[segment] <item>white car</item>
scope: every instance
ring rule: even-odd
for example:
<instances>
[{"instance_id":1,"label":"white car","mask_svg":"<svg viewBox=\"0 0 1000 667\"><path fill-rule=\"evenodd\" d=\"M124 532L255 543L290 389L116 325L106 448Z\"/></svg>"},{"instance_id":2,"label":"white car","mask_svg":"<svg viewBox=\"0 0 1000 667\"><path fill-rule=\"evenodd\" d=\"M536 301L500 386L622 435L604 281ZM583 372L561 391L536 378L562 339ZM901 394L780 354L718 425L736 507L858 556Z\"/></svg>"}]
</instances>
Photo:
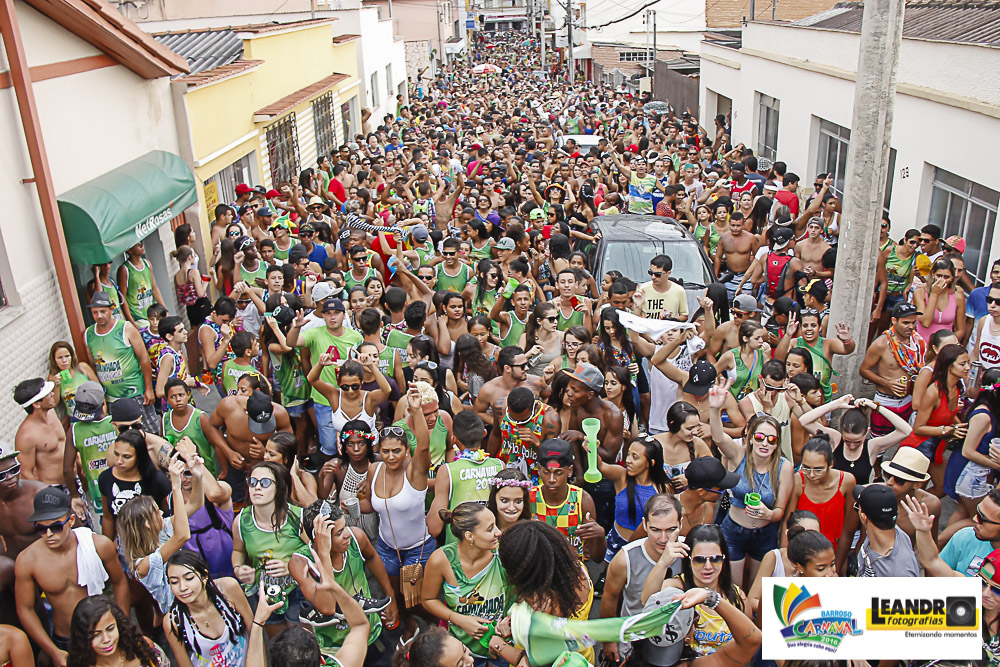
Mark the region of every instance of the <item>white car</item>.
<instances>
[{"instance_id":1,"label":"white car","mask_svg":"<svg viewBox=\"0 0 1000 667\"><path fill-rule=\"evenodd\" d=\"M592 134L570 134L558 136L556 145L559 149L563 148L566 144L567 140L572 139L576 142L579 152L584 155L588 153L592 147L596 147L602 138L600 135Z\"/></svg>"}]
</instances>

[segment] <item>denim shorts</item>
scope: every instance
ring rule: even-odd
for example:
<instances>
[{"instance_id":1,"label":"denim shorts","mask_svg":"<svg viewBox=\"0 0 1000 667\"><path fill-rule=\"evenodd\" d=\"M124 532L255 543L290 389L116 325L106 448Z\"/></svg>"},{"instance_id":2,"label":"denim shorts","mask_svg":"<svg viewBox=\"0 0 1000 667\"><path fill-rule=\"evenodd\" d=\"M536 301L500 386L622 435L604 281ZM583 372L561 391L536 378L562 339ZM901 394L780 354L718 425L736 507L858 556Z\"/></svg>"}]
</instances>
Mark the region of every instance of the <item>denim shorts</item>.
<instances>
[{"instance_id":1,"label":"denim shorts","mask_svg":"<svg viewBox=\"0 0 1000 667\"><path fill-rule=\"evenodd\" d=\"M989 483L990 469L970 461L966 465L958 477L955 483L955 491L959 496L971 499L979 499L986 495L993 488Z\"/></svg>"},{"instance_id":2,"label":"denim shorts","mask_svg":"<svg viewBox=\"0 0 1000 667\"><path fill-rule=\"evenodd\" d=\"M753 529L747 528L738 524L727 514L721 525L722 532L725 537L729 553L730 561L739 561L748 556L754 560L761 561L766 553L778 547L778 536L777 523L770 523L764 527ZM743 511L743 508L733 506L730 511Z\"/></svg>"},{"instance_id":3,"label":"denim shorts","mask_svg":"<svg viewBox=\"0 0 1000 667\"><path fill-rule=\"evenodd\" d=\"M338 454L336 432L332 423L333 410L331 406L318 402L314 402L314 410L316 418L316 422L319 433L320 451L328 456L334 456Z\"/></svg>"},{"instance_id":4,"label":"denim shorts","mask_svg":"<svg viewBox=\"0 0 1000 667\"><path fill-rule=\"evenodd\" d=\"M398 550L387 544L379 536L375 545L376 551L383 562L389 576L399 576L401 567L407 565L418 563L425 564L437 546L433 537L429 537L425 543L410 549L402 549ZM402 562L399 561L402 556Z\"/></svg>"}]
</instances>

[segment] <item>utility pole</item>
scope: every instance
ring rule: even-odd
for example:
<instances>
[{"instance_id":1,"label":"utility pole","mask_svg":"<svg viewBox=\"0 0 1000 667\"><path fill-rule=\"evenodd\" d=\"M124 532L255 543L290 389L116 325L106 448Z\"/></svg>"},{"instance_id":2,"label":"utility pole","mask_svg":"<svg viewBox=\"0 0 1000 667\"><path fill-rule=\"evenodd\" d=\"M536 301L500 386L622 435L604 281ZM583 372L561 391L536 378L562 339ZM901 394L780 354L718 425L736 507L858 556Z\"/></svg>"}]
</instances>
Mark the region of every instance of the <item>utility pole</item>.
<instances>
[{"instance_id":1,"label":"utility pole","mask_svg":"<svg viewBox=\"0 0 1000 667\"><path fill-rule=\"evenodd\" d=\"M575 62L574 58L573 25L574 21L573 10L573 0L568 0L567 10L568 58L569 80L570 84L575 83Z\"/></svg>"},{"instance_id":2,"label":"utility pole","mask_svg":"<svg viewBox=\"0 0 1000 667\"><path fill-rule=\"evenodd\" d=\"M443 62L444 58L441 27L441 22L443 18L443 11L440 4L440 0L435 0L436 10L436 17L438 41L437 61L434 65L435 75L439 68L438 63Z\"/></svg>"},{"instance_id":3,"label":"utility pole","mask_svg":"<svg viewBox=\"0 0 1000 667\"><path fill-rule=\"evenodd\" d=\"M651 75L651 97L655 99L656 91L655 87L656 75L656 68L658 52L657 51L656 18L656 10L651 10L652 20L652 67L650 77Z\"/></svg>"},{"instance_id":4,"label":"utility pole","mask_svg":"<svg viewBox=\"0 0 1000 667\"><path fill-rule=\"evenodd\" d=\"M840 374L839 391L859 395L863 389L858 370L863 359L871 312L871 296L874 290L880 222L889 161L897 71L901 42L905 0L867 0L864 4L850 146L836 267L837 279L832 298L830 322L849 322L858 348L853 354L836 357L835 365Z\"/></svg>"},{"instance_id":5,"label":"utility pole","mask_svg":"<svg viewBox=\"0 0 1000 667\"><path fill-rule=\"evenodd\" d=\"M543 76L547 79L544 74L546 69L546 44L545 21L546 14L543 6L541 13L539 24L540 46L540 65Z\"/></svg>"}]
</instances>

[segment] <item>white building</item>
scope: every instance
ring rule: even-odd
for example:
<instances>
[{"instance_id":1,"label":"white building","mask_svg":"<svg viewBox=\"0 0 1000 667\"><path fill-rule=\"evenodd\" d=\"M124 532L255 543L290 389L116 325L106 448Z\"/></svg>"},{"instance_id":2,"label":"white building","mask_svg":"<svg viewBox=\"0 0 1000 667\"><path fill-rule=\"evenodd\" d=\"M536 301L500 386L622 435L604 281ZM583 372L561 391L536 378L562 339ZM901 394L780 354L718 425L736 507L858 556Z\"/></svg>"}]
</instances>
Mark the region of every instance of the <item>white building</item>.
<instances>
[{"instance_id":1,"label":"white building","mask_svg":"<svg viewBox=\"0 0 1000 667\"><path fill-rule=\"evenodd\" d=\"M994 234L1000 191L1000 173L987 157L993 138L1000 136L1000 81L991 74L1000 70L1000 33L993 18L996 9L926 6L906 8L891 139L892 159L885 204L892 220L891 235L897 239L908 228L934 223L942 227L945 236L957 234L967 239L966 267L983 280L993 259L1000 257L1000 235ZM814 176L823 172L834 173L836 189L843 189L853 108L862 11L859 4L839 7L791 24L754 22L744 27L741 46L727 47L706 40L701 49L700 112L702 126L712 128L716 113L731 113L732 141L745 143L758 154L785 162L789 171L800 175L803 188L811 191Z\"/></svg>"}]
</instances>

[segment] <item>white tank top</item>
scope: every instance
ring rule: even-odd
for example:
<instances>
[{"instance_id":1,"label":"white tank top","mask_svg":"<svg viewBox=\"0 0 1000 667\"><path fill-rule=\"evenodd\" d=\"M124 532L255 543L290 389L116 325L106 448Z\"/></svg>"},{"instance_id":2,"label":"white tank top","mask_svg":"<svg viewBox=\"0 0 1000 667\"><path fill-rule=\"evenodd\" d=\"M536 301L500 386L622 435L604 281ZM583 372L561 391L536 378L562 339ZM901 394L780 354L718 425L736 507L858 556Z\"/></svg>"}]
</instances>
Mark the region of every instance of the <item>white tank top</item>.
<instances>
[{"instance_id":1,"label":"white tank top","mask_svg":"<svg viewBox=\"0 0 1000 667\"><path fill-rule=\"evenodd\" d=\"M784 562L780 550L776 548L772 552L775 556L775 565L773 573L769 576L776 577L786 577Z\"/></svg>"},{"instance_id":2,"label":"white tank top","mask_svg":"<svg viewBox=\"0 0 1000 667\"><path fill-rule=\"evenodd\" d=\"M981 332L980 337L978 356L980 362L984 368L991 368L1000 366L1000 335L995 335L990 332L990 323L993 319L989 314L980 319L979 327Z\"/></svg>"},{"instance_id":3,"label":"white tank top","mask_svg":"<svg viewBox=\"0 0 1000 667\"><path fill-rule=\"evenodd\" d=\"M377 462L375 466L371 484L372 495L371 503L379 518L379 538L390 547L401 551L418 547L430 537L426 525L425 506L426 489L419 491L412 487L404 472L402 488L399 493L387 499L380 496L378 492L387 486L383 462Z\"/></svg>"},{"instance_id":4,"label":"white tank top","mask_svg":"<svg viewBox=\"0 0 1000 667\"><path fill-rule=\"evenodd\" d=\"M361 410L356 416L350 416L344 411L342 402L343 398L342 393L338 409L332 413L331 420L339 441L339 435L348 421L355 420L360 420L367 423L372 433L374 433L377 441L378 435L375 423L375 413L368 414L365 410L368 391L364 391L361 397ZM338 450L340 449L338 444Z\"/></svg>"}]
</instances>

